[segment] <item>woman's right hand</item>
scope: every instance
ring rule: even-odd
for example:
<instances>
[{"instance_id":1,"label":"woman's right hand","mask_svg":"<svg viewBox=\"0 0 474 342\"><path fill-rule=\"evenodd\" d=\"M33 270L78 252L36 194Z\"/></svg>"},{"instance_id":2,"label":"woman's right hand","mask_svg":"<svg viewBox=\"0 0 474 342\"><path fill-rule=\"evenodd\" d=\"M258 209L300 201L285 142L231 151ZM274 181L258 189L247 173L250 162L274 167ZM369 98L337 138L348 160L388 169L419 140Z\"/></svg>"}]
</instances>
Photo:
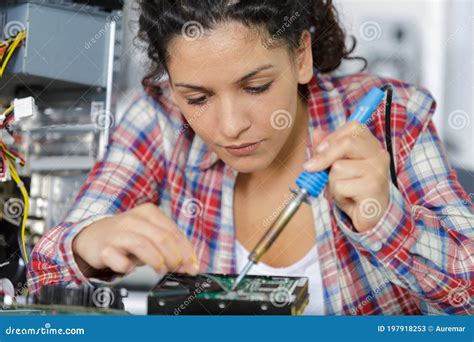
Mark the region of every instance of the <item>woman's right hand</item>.
<instances>
[{"instance_id":1,"label":"woman's right hand","mask_svg":"<svg viewBox=\"0 0 474 342\"><path fill-rule=\"evenodd\" d=\"M109 268L115 272L124 274L132 271L136 266L149 265L156 271L160 273L171 272L180 272L195 275L199 272L197 258L191 244L180 230L176 223L168 217L156 206L150 203L146 203L120 214L102 219L83 229L73 240L72 247L77 264L86 277L94 276L100 270Z\"/></svg>"}]
</instances>

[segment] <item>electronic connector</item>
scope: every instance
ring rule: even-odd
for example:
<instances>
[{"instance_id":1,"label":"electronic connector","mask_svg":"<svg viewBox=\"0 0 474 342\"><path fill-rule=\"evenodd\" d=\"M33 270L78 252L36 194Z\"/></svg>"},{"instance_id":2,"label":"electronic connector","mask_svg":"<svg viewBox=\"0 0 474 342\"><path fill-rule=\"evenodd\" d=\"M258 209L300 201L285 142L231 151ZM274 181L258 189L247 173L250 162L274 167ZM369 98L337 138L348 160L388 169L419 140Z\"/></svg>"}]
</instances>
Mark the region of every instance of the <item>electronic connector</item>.
<instances>
[{"instance_id":1,"label":"electronic connector","mask_svg":"<svg viewBox=\"0 0 474 342\"><path fill-rule=\"evenodd\" d=\"M34 98L32 96L20 99L15 99L13 103L14 119L17 122L25 118L31 117L36 115L37 111Z\"/></svg>"}]
</instances>

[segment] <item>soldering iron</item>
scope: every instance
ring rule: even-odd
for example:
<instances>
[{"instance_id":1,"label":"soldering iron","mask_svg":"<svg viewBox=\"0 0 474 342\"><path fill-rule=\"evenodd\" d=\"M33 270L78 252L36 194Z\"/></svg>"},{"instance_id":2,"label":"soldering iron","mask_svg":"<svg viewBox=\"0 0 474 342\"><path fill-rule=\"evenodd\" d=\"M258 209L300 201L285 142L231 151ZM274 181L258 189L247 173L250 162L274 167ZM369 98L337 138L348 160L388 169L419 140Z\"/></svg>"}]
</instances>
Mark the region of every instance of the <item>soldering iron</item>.
<instances>
[{"instance_id":1,"label":"soldering iron","mask_svg":"<svg viewBox=\"0 0 474 342\"><path fill-rule=\"evenodd\" d=\"M278 216L271 226L263 236L249 255L249 260L239 275L234 282L231 291L235 290L254 264L258 263L261 258L272 245L297 211L304 200L309 204L308 196L317 198L328 182L328 171L326 171L314 172L303 171L296 180L298 190L291 190L295 195L291 201ZM355 110L348 119L349 122L357 122L364 124L368 121L372 114L382 101L385 96L385 92L377 87L373 87L360 102Z\"/></svg>"}]
</instances>

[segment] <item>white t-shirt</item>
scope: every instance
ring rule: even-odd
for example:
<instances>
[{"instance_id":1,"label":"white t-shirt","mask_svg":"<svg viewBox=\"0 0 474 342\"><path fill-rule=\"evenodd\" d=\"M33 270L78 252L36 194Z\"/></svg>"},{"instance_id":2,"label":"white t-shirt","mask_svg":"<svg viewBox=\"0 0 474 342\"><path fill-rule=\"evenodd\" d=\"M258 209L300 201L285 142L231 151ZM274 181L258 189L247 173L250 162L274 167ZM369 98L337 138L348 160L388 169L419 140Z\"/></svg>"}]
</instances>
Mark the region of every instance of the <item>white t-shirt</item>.
<instances>
[{"instance_id":1,"label":"white t-shirt","mask_svg":"<svg viewBox=\"0 0 474 342\"><path fill-rule=\"evenodd\" d=\"M303 258L290 266L278 268L272 267L261 262L254 265L251 269L248 274L253 275L264 275L287 276L303 276L309 278L309 303L304 312L304 315L324 315L325 311L324 304L324 299L321 274L316 244ZM236 262L237 270L242 270L248 260L249 253L241 243L236 240Z\"/></svg>"}]
</instances>

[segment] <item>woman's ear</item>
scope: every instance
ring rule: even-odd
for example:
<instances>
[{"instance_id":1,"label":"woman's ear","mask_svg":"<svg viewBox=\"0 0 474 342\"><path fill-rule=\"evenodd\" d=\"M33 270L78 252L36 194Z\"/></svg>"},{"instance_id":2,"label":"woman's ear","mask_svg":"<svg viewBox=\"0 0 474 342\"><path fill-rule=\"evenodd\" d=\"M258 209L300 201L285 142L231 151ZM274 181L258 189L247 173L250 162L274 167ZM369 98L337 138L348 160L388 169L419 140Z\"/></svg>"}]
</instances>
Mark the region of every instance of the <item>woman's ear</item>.
<instances>
[{"instance_id":1,"label":"woman's ear","mask_svg":"<svg viewBox=\"0 0 474 342\"><path fill-rule=\"evenodd\" d=\"M310 81L313 76L313 63L312 46L311 35L309 31L305 30L301 35L300 44L297 50L297 61L298 83L301 84L306 84Z\"/></svg>"}]
</instances>

